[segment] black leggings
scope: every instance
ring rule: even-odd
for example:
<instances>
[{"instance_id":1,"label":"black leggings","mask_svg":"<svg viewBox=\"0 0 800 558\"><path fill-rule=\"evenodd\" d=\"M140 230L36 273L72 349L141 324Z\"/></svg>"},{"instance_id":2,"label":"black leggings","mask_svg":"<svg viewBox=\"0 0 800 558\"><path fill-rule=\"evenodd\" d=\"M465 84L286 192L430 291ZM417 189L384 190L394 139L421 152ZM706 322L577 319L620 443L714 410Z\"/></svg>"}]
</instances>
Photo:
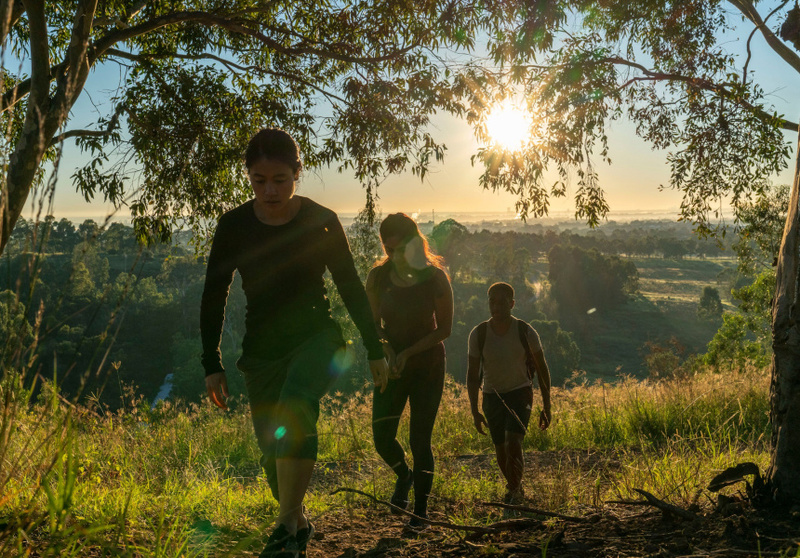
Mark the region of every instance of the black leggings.
<instances>
[{"instance_id":1,"label":"black leggings","mask_svg":"<svg viewBox=\"0 0 800 558\"><path fill-rule=\"evenodd\" d=\"M433 427L440 403L443 390L445 365L444 358L437 358L423 369L405 370L402 378L389 380L386 390L382 394L378 389L374 390L373 408L373 438L377 452L400 478L407 478L409 470L403 448L396 439L399 422L407 401L410 407L409 443L414 463L413 471L414 487L414 514L425 516L427 509L427 500L432 488L434 471L434 460L431 444Z\"/></svg>"}]
</instances>

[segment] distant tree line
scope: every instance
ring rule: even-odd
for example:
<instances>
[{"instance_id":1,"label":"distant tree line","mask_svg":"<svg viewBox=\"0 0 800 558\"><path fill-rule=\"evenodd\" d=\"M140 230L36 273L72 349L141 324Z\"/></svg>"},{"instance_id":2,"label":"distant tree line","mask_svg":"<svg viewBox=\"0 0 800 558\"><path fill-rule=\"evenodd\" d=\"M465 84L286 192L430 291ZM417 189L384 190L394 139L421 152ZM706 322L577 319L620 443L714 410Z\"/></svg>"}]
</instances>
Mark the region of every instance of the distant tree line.
<instances>
[{"instance_id":1,"label":"distant tree line","mask_svg":"<svg viewBox=\"0 0 800 558\"><path fill-rule=\"evenodd\" d=\"M136 385L149 400L155 396L166 375L171 373L174 393L195 400L202 392L202 369L200 365L199 304L205 273L205 258L196 254L190 233L176 232L170 244L138 245L131 227L117 222L102 225L90 219L78 224L49 216L37 223L21 218L0 261L0 330L7 339L18 339L35 358L33 367L42 378L57 380L64 394L95 398L105 404L116 406L126 385ZM611 233L544 230L527 232L470 231L455 221L447 219L429 231L433 245L445 258L452 278L456 305L453 335L447 342L449 372L462 381L466 370L466 341L472 327L489 317L485 291L493 281L509 281L517 291L515 315L532 323L540 333L556 384L561 382L580 366L581 353L574 338L575 322L591 308L621 304L637 289L637 268L626 258L637 245L653 246L645 256L665 255L668 246L681 244L689 255L711 255L711 243L692 243L683 228L645 224L611 228ZM224 362L234 394L245 392L235 366L243 333L245 302L237 276L230 294L222 339ZM330 290L332 310L353 347L354 366L349 376L342 378L336 389L352 390L366 385L366 359L356 330L334 288ZM363 276L382 254L376 228L361 214L347 230L357 267ZM2 358L9 359L10 347Z\"/></svg>"},{"instance_id":2,"label":"distant tree line","mask_svg":"<svg viewBox=\"0 0 800 558\"><path fill-rule=\"evenodd\" d=\"M697 238L690 225L665 221L636 221L626 224L611 223L596 229L576 230L570 227L559 231L557 227L545 227L541 225L530 225L509 231L481 230L472 232L451 218L435 225L431 233L441 253L447 260L452 274L489 273L500 268L518 274L532 261L543 261L555 245L571 246L587 250L595 250L601 254L625 257L680 259L691 257L701 258L736 257L730 240L710 238Z\"/></svg>"}]
</instances>

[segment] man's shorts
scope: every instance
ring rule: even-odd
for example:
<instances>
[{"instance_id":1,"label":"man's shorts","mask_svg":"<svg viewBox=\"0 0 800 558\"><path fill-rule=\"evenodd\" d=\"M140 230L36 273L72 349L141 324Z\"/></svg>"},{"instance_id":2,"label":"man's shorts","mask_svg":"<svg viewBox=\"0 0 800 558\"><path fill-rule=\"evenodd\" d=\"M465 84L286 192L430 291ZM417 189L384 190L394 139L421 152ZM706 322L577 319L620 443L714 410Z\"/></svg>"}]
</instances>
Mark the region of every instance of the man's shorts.
<instances>
[{"instance_id":1,"label":"man's shorts","mask_svg":"<svg viewBox=\"0 0 800 558\"><path fill-rule=\"evenodd\" d=\"M499 394L484 391L482 405L484 415L488 423L492 441L496 446L505 443L505 432L526 433L532 410L533 398L533 390L531 385L511 391Z\"/></svg>"}]
</instances>

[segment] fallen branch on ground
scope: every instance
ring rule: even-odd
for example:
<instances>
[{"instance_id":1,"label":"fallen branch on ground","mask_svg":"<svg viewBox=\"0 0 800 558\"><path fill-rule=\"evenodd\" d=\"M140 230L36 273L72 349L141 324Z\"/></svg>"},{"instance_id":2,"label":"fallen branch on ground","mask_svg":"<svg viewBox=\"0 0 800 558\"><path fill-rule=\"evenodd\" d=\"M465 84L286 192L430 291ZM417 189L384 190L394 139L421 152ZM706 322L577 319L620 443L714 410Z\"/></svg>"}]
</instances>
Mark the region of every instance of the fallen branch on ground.
<instances>
[{"instance_id":1,"label":"fallen branch on ground","mask_svg":"<svg viewBox=\"0 0 800 558\"><path fill-rule=\"evenodd\" d=\"M574 516L570 516L522 505L515 505L498 502L482 502L480 503L486 506L497 507L505 509L536 514L561 519L566 521L581 522L585 522L590 521L591 518Z\"/></svg>"},{"instance_id":2,"label":"fallen branch on ground","mask_svg":"<svg viewBox=\"0 0 800 558\"><path fill-rule=\"evenodd\" d=\"M649 505L658 508L663 512L674 515L683 519L694 520L697 518L696 514L690 511L668 503L657 498L649 492L639 489L633 489L638 493L645 497L646 500L616 500L606 502L624 505L638 505L636 506Z\"/></svg>"},{"instance_id":3,"label":"fallen branch on ground","mask_svg":"<svg viewBox=\"0 0 800 558\"><path fill-rule=\"evenodd\" d=\"M390 503L379 499L363 491L351 488L340 487L331 492L332 495L342 492L348 492L361 495L371 500L375 503L387 506L392 510L430 525L458 531L465 531L477 534L495 534L504 531L511 531L520 530L531 527L541 527L542 523L539 520L527 518L519 518L504 520L485 526L461 525L443 521L439 521L421 517L416 515Z\"/></svg>"}]
</instances>

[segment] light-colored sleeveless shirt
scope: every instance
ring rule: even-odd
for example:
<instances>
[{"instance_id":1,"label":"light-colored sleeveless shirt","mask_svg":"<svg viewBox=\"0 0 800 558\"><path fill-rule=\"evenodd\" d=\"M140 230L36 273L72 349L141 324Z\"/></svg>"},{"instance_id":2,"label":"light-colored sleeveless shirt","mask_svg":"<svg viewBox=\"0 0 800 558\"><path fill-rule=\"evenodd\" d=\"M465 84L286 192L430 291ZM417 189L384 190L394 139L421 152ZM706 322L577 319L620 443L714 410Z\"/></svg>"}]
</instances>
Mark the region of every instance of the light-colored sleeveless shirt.
<instances>
[{"instance_id":1,"label":"light-colored sleeveless shirt","mask_svg":"<svg viewBox=\"0 0 800 558\"><path fill-rule=\"evenodd\" d=\"M528 376L525 362L526 358L525 350L521 342L518 329L519 325L515 318L505 335L497 335L488 323L486 329L486 338L483 350L483 388L484 392L504 393L531 385L531 381ZM481 358L481 353L476 325L469 335L468 348L468 355L472 357ZM527 339L533 354L542 351L541 341L538 334L532 327L528 326Z\"/></svg>"}]
</instances>

